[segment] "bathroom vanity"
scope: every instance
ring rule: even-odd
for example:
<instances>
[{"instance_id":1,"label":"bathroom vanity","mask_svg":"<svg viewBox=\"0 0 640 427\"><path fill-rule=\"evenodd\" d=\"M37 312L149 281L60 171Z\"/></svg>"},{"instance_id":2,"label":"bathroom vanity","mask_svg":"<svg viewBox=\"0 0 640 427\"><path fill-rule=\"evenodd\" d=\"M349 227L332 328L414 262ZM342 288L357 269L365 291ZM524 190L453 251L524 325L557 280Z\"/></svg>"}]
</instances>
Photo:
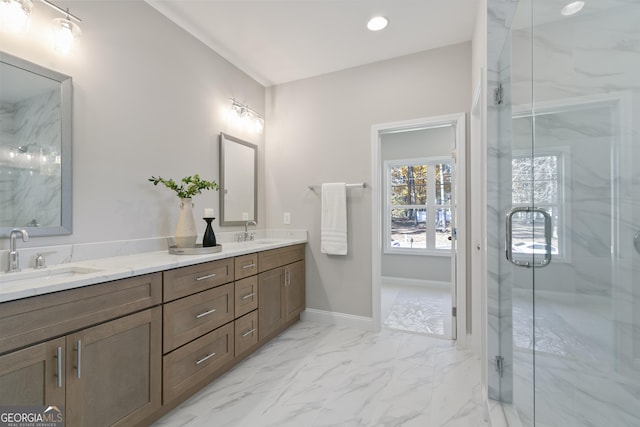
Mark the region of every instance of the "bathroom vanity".
<instances>
[{"instance_id":1,"label":"bathroom vanity","mask_svg":"<svg viewBox=\"0 0 640 427\"><path fill-rule=\"evenodd\" d=\"M105 261L101 275L77 279L78 287L71 283L67 289L8 301L0 303L0 401L4 405L55 405L64 407L66 426L120 426L149 425L248 356L263 344L297 321L305 305L305 242L258 245L209 256L184 257L176 268L176 257L167 254L141 255L131 277L105 281L101 278L118 276L118 272L107 270L107 265L116 265L115 260ZM100 266L100 262L92 262L93 267ZM154 261L144 266L145 259Z\"/></svg>"}]
</instances>

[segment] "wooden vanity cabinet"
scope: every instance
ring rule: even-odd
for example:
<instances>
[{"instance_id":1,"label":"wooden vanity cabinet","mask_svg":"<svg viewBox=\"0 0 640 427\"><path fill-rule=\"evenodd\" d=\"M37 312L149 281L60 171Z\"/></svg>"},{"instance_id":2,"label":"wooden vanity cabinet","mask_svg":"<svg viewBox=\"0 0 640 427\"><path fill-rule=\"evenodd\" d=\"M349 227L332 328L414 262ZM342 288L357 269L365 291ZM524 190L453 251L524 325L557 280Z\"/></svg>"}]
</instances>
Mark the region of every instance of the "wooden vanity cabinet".
<instances>
[{"instance_id":1,"label":"wooden vanity cabinet","mask_svg":"<svg viewBox=\"0 0 640 427\"><path fill-rule=\"evenodd\" d=\"M64 406L66 427L148 426L243 359L298 319L305 306L305 284L304 243L215 261L4 303L0 306L0 404L24 406L39 405Z\"/></svg>"},{"instance_id":2,"label":"wooden vanity cabinet","mask_svg":"<svg viewBox=\"0 0 640 427\"><path fill-rule=\"evenodd\" d=\"M268 340L281 331L292 322L296 320L304 309L305 303L305 279L304 256L304 244L259 253L259 267L261 272L258 277L259 315L259 341Z\"/></svg>"},{"instance_id":3,"label":"wooden vanity cabinet","mask_svg":"<svg viewBox=\"0 0 640 427\"><path fill-rule=\"evenodd\" d=\"M28 347L7 352L0 357L0 401L4 405L38 405L65 406L65 426L129 426L140 422L158 410L161 405L161 364L162 314L159 306L131 313L125 307L140 307L141 301L146 301L147 307L161 302L161 275L157 273L2 304L2 321L9 323L16 322L16 318L23 322L22 335L3 330L4 343L13 342L32 344ZM105 313L111 313L112 319L98 324L84 313L87 307L101 307L95 317L104 320ZM33 343L34 338L53 331L67 333L57 338L52 337L41 343ZM137 295L136 302L121 300L117 295L120 291L132 297ZM48 316L43 320L42 312Z\"/></svg>"}]
</instances>

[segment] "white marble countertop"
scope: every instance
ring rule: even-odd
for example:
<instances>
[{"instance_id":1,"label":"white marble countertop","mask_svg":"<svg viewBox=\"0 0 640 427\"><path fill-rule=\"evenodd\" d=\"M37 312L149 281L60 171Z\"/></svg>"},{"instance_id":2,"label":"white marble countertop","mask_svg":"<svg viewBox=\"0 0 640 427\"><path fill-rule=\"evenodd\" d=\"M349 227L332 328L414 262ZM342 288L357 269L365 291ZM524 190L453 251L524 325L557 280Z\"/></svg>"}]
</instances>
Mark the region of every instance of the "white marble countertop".
<instances>
[{"instance_id":1,"label":"white marble countertop","mask_svg":"<svg viewBox=\"0 0 640 427\"><path fill-rule=\"evenodd\" d=\"M307 242L306 233L302 235L296 235L287 237L269 238L260 238L252 242L240 243L232 242L222 243L222 252L203 255L179 255L171 254L166 250L94 259L55 265L39 270L31 268L24 269L18 273L0 273L0 303L40 295L156 272L221 259L283 247Z\"/></svg>"}]
</instances>

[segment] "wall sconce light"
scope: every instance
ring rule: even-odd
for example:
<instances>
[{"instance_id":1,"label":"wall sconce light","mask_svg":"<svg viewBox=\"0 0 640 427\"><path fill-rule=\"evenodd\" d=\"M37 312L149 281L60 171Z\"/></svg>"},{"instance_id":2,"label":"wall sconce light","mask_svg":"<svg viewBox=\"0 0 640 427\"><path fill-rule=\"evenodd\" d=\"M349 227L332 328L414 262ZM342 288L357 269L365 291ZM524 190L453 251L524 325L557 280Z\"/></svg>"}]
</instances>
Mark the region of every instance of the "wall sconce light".
<instances>
[{"instance_id":1,"label":"wall sconce light","mask_svg":"<svg viewBox=\"0 0 640 427\"><path fill-rule=\"evenodd\" d=\"M31 0L0 0L0 22L2 23L2 27L10 30L16 33L25 33L29 26L32 4Z\"/></svg>"},{"instance_id":2,"label":"wall sconce light","mask_svg":"<svg viewBox=\"0 0 640 427\"><path fill-rule=\"evenodd\" d=\"M262 133L264 129L264 118L254 110L251 109L246 105L239 102L233 98L229 98L232 103L229 113L229 119L258 133Z\"/></svg>"},{"instance_id":3,"label":"wall sconce light","mask_svg":"<svg viewBox=\"0 0 640 427\"><path fill-rule=\"evenodd\" d=\"M64 10L56 5L47 0L41 0L41 1L57 11L65 15L65 18L57 18L53 20L52 28L53 32L53 44L55 50L65 55L69 53L77 43L81 35L80 27L71 20L81 22L81 19L69 13L69 10Z\"/></svg>"}]
</instances>

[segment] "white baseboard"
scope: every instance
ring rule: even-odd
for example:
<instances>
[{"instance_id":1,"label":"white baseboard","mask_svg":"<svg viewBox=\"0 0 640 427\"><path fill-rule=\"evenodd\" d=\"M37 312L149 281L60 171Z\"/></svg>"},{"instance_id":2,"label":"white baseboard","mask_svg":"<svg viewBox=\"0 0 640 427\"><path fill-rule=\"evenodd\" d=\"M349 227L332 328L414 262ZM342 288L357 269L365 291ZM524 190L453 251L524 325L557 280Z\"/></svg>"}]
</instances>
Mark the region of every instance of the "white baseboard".
<instances>
[{"instance_id":1,"label":"white baseboard","mask_svg":"<svg viewBox=\"0 0 640 427\"><path fill-rule=\"evenodd\" d=\"M358 316L347 314L314 309L306 308L301 314L301 320L333 325L342 326L369 331L373 330L373 319L368 317Z\"/></svg>"},{"instance_id":2,"label":"white baseboard","mask_svg":"<svg viewBox=\"0 0 640 427\"><path fill-rule=\"evenodd\" d=\"M447 289L451 289L451 282L417 279L401 278L397 277L383 276L381 279L381 285L383 286L387 285L404 286L425 287L432 288Z\"/></svg>"}]
</instances>

